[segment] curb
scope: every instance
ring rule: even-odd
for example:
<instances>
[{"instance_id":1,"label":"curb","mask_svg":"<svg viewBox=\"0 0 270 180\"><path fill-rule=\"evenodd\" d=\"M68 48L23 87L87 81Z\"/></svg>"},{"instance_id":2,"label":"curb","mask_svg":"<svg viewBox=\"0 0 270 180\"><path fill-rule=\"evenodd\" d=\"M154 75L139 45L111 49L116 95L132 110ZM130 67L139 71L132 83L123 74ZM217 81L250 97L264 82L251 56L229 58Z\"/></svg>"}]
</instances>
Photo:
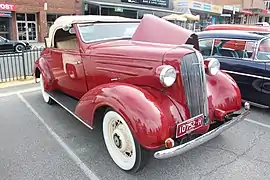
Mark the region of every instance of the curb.
<instances>
[{"instance_id":1,"label":"curb","mask_svg":"<svg viewBox=\"0 0 270 180\"><path fill-rule=\"evenodd\" d=\"M22 85L30 84L34 84L36 83L34 78L32 79L26 80L22 80L12 81L0 83L0 89L5 88L17 86Z\"/></svg>"}]
</instances>

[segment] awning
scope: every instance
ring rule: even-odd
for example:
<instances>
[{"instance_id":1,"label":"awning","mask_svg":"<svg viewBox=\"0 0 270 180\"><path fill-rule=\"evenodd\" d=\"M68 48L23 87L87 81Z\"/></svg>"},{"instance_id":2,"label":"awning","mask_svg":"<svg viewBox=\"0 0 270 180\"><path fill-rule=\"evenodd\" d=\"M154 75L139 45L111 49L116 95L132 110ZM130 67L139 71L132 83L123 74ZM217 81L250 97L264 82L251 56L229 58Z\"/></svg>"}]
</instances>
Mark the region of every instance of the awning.
<instances>
[{"instance_id":1,"label":"awning","mask_svg":"<svg viewBox=\"0 0 270 180\"><path fill-rule=\"evenodd\" d=\"M88 4L94 4L104 6L117 7L127 8L129 9L144 10L155 11L167 13L182 14L183 14L183 13L171 10L162 9L158 8L155 8L143 6L133 5L125 4L121 3L123 4L114 3L104 2L96 1L86 0L85 3Z\"/></svg>"},{"instance_id":2,"label":"awning","mask_svg":"<svg viewBox=\"0 0 270 180\"><path fill-rule=\"evenodd\" d=\"M187 21L187 18L182 15L176 14L172 14L162 17L163 19L170 20L185 21Z\"/></svg>"}]
</instances>

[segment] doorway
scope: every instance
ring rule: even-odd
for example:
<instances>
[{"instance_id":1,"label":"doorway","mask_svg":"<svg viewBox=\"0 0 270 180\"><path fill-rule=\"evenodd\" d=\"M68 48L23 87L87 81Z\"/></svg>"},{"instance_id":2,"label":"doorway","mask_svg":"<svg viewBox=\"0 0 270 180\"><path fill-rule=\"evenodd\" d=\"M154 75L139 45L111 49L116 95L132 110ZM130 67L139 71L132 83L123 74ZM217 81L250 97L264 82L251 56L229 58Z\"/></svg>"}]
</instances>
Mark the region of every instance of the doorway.
<instances>
[{"instance_id":1,"label":"doorway","mask_svg":"<svg viewBox=\"0 0 270 180\"><path fill-rule=\"evenodd\" d=\"M22 41L33 42L37 42L38 40L37 33L37 29L36 14L18 13L16 14L17 26L17 39Z\"/></svg>"}]
</instances>

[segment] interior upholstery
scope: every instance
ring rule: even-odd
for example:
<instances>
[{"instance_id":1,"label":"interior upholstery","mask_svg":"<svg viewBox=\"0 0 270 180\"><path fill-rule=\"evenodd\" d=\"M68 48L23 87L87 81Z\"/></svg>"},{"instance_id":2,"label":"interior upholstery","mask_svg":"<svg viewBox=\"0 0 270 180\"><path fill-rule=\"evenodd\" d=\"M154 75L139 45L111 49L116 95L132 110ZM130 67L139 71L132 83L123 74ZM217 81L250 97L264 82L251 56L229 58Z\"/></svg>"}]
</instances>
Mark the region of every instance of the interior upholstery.
<instances>
[{"instance_id":1,"label":"interior upholstery","mask_svg":"<svg viewBox=\"0 0 270 180\"><path fill-rule=\"evenodd\" d=\"M58 29L60 30L56 30L58 31L56 32L54 41L55 47L56 48L68 50L77 50L79 49L78 44L77 38L75 34L71 34L67 31L65 31L61 29Z\"/></svg>"},{"instance_id":2,"label":"interior upholstery","mask_svg":"<svg viewBox=\"0 0 270 180\"><path fill-rule=\"evenodd\" d=\"M56 43L56 47L60 49L67 49L65 50L70 49L79 49L78 44L76 37L74 38L67 39L65 40L57 41Z\"/></svg>"}]
</instances>

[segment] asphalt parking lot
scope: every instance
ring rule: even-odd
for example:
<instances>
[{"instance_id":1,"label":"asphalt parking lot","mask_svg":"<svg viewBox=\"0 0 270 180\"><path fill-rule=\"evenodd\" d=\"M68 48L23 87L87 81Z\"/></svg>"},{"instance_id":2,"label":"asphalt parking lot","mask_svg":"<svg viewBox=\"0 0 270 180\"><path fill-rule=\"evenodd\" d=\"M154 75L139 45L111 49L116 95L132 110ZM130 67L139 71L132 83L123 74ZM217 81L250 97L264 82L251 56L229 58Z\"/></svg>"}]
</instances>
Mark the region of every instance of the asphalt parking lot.
<instances>
[{"instance_id":1,"label":"asphalt parking lot","mask_svg":"<svg viewBox=\"0 0 270 180\"><path fill-rule=\"evenodd\" d=\"M78 180L91 179L95 180L130 179L147 179L152 180L175 179L179 180L188 179L197 180L202 179L213 180L220 179L224 180L229 179L244 180L265 179L269 179L270 175L270 110L252 107L252 112L246 120L207 143L180 156L165 160L157 160L152 158L144 170L134 175L127 174L120 170L113 162L109 156L105 147L100 129L91 130L86 127L58 105L49 106L43 102L41 94L35 85L26 85L14 88L0 89L0 180L35 179L50 179L54 180L59 179L74 179Z\"/></svg>"}]
</instances>

